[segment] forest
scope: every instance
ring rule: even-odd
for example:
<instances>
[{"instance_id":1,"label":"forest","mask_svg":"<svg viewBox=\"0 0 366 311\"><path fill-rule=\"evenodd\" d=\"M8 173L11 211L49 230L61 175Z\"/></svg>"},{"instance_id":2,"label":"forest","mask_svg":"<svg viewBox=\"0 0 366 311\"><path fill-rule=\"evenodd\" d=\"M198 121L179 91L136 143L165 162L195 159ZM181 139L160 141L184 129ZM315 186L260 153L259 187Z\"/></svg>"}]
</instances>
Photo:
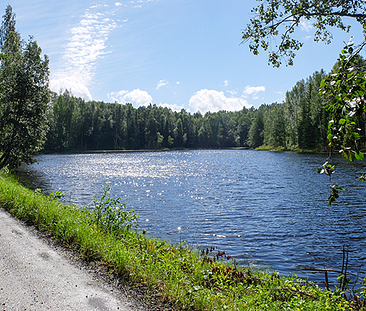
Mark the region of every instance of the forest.
<instances>
[{"instance_id":1,"label":"forest","mask_svg":"<svg viewBox=\"0 0 366 311\"><path fill-rule=\"evenodd\" d=\"M63 94L53 96L51 101L50 126L45 147L45 152L57 152L99 150L117 150L201 148L226 148L237 147L256 148L262 146L269 148L291 150L304 150L319 151L326 150L328 145L327 134L330 113L325 109L326 101L319 92L320 82L328 75L322 70L299 82L286 94L283 103L262 104L259 108L244 108L237 112L221 111L213 113L209 112L203 115L199 112L192 114L183 109L179 113L168 108L155 105L143 106L136 108L131 104L108 103L95 101L86 102L82 99L74 97L67 89ZM359 125L364 133L365 123Z\"/></svg>"}]
</instances>

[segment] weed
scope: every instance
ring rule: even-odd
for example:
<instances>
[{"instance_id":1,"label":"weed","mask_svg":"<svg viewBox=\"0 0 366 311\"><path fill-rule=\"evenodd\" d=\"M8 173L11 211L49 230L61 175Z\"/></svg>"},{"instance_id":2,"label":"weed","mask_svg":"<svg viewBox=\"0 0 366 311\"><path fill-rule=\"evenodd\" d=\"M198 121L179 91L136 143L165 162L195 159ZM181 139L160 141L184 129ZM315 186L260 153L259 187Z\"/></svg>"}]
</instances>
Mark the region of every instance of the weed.
<instances>
[{"instance_id":1,"label":"weed","mask_svg":"<svg viewBox=\"0 0 366 311\"><path fill-rule=\"evenodd\" d=\"M122 231L130 229L137 226L137 222L138 216L133 209L129 211L125 210L126 206L126 202L120 204L121 198L119 197L113 199L109 195L110 187L108 184L104 189L104 193L99 201L95 195L94 198L94 207L92 211L92 214L94 218L93 221L96 225L101 227L105 230L113 231L113 232L118 234Z\"/></svg>"}]
</instances>

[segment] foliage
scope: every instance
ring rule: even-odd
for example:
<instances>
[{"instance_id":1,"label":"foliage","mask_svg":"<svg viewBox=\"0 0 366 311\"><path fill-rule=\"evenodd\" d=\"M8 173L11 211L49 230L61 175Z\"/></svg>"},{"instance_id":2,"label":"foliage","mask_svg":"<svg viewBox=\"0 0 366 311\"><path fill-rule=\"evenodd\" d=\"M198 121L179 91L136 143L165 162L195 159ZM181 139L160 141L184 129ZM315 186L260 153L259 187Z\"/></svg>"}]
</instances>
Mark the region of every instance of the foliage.
<instances>
[{"instance_id":1,"label":"foliage","mask_svg":"<svg viewBox=\"0 0 366 311\"><path fill-rule=\"evenodd\" d=\"M315 285L295 277L281 277L276 273L268 273L251 269L238 267L225 252L193 249L184 243L176 245L154 238L148 238L143 234L131 231L118 235L93 223L94 216L86 209L81 209L66 205L56 200L42 196L24 188L8 177L0 176L0 206L7 209L15 216L34 225L41 230L46 231L57 240L77 250L80 256L86 260L98 261L131 285L146 288L156 293L154 305L159 303L166 308L180 310L344 310L351 310L356 304L352 301L347 301L339 290L332 291L322 290ZM361 302L358 311L365 305Z\"/></svg>"},{"instance_id":2,"label":"foliage","mask_svg":"<svg viewBox=\"0 0 366 311\"><path fill-rule=\"evenodd\" d=\"M131 229L132 227L137 226L137 222L138 216L134 210L126 211L126 202L120 203L121 199L122 198L118 197L114 199L109 196L108 193L110 191L110 187L108 184L104 189L104 193L101 198L99 202L95 195L94 198L94 206L92 210L92 214L94 218L93 222L98 226L103 228L104 230L108 230L112 232L119 233L122 231Z\"/></svg>"},{"instance_id":3,"label":"foliage","mask_svg":"<svg viewBox=\"0 0 366 311\"><path fill-rule=\"evenodd\" d=\"M365 122L366 102L366 79L365 75L366 69L366 63L355 56L354 52L353 43L349 42L342 51L339 60L339 68L326 78L321 85L321 91L323 95L327 96L328 103L326 108L331 114L331 119L328 126L328 138L330 147L338 147L344 158L351 160L364 160L364 155L360 148L361 136L365 136L365 129L359 128L364 126Z\"/></svg>"},{"instance_id":4,"label":"foliage","mask_svg":"<svg viewBox=\"0 0 366 311\"><path fill-rule=\"evenodd\" d=\"M49 194L48 198L50 198L52 200L62 199L65 195L63 192L59 191L53 192L53 191ZM40 194L42 194L42 190L40 188L36 188L38 189L35 189L35 193L42 195Z\"/></svg>"},{"instance_id":5,"label":"foliage","mask_svg":"<svg viewBox=\"0 0 366 311\"><path fill-rule=\"evenodd\" d=\"M179 112L175 112L170 109L155 105L142 106L136 109L130 104L121 105L94 101L86 102L80 98L73 97L71 93L65 92L52 98L52 115L50 121L50 129L45 147L46 150L59 152L73 150L124 150L178 148L212 148L247 147L248 132L255 109L245 109L235 112L220 111L215 113L206 113L203 117L200 113L190 114L183 109Z\"/></svg>"},{"instance_id":6,"label":"foliage","mask_svg":"<svg viewBox=\"0 0 366 311\"><path fill-rule=\"evenodd\" d=\"M32 155L41 149L46 139L46 133L48 129L48 124L47 113L49 100L48 79L49 74L48 65L49 61L46 55L43 60L41 54L41 50L31 36L27 43L21 40L19 33L15 29L15 16L10 5L8 5L2 23L0 33L0 50L1 54L0 63L0 168L6 167L13 168L19 166L23 162L30 163L32 160Z\"/></svg>"},{"instance_id":7,"label":"foliage","mask_svg":"<svg viewBox=\"0 0 366 311\"><path fill-rule=\"evenodd\" d=\"M287 149L299 148L309 150L324 149L328 146L325 139L328 121L328 113L324 108L324 100L318 91L322 78L326 76L324 71L319 71L306 79L299 81L287 94L283 104L275 103L268 105L262 105L257 109L243 109L235 112L223 111L203 115L199 113L191 114L183 110L179 112L174 112L170 109L152 105L145 107L134 108L131 104L120 105L101 102L86 102L80 98L75 98L68 91L53 98L53 112L51 120L51 127L45 147L47 151L104 150L121 150L179 148L213 148L246 147L256 148L263 145L270 145L277 149L281 147Z\"/></svg>"},{"instance_id":8,"label":"foliage","mask_svg":"<svg viewBox=\"0 0 366 311\"><path fill-rule=\"evenodd\" d=\"M326 136L329 114L324 108L325 104L323 98L318 91L322 79L327 75L322 71L315 73L306 79L300 81L287 93L284 103L263 104L259 108L243 109L235 112L223 111L201 115L200 113L190 114L183 109L179 112L175 112L170 109L152 105L145 107L134 108L131 104L120 105L94 101L86 102L80 98L73 97L71 93L67 91L59 95L54 95L52 102L52 109L51 126L45 147L46 151L57 152L83 150L119 150L189 148L217 148L246 147L255 148L264 145L287 149L321 150L327 148Z\"/></svg>"},{"instance_id":9,"label":"foliage","mask_svg":"<svg viewBox=\"0 0 366 311\"><path fill-rule=\"evenodd\" d=\"M248 136L248 145L253 148L254 148L258 147L262 145L264 141L264 116L263 111L265 108L263 105L258 111L254 120L253 120L249 129Z\"/></svg>"},{"instance_id":10,"label":"foliage","mask_svg":"<svg viewBox=\"0 0 366 311\"><path fill-rule=\"evenodd\" d=\"M332 74L322 81L320 91L322 95L326 97L327 101L326 109L330 112L330 120L328 124L328 133L327 137L330 149L338 149L345 159L351 161L364 159L364 154L362 151L366 128L365 123L365 117L366 107L365 103L366 87L366 79L365 75L366 69L366 63L358 54L364 45L361 45L355 52L353 42L349 41L341 53L338 62L334 67ZM331 194L329 198L329 205L335 201L339 196L339 190L345 189L331 183ZM364 173L357 179L364 181Z\"/></svg>"},{"instance_id":11,"label":"foliage","mask_svg":"<svg viewBox=\"0 0 366 311\"><path fill-rule=\"evenodd\" d=\"M49 198L56 200L57 199L61 199L66 195L63 192L59 191L53 192L53 191L49 194Z\"/></svg>"},{"instance_id":12,"label":"foliage","mask_svg":"<svg viewBox=\"0 0 366 311\"><path fill-rule=\"evenodd\" d=\"M344 18L353 18L366 30L366 1L347 0L343 1L333 0L328 1L280 0L257 0L261 3L251 11L256 15L250 21L243 33L243 41L250 41L249 48L255 55L259 54L259 48L269 52L269 62L275 67L280 67L284 58L287 64L292 66L296 51L302 47L303 43L297 39L294 34L296 28L303 22L311 21L316 31L314 41L323 41L329 44L332 40L332 36L328 28L335 27L348 32L352 26L346 24ZM338 63L333 73L324 79L321 84L321 95L327 98L327 110L331 116L328 125L328 137L330 149L339 148L345 158L351 161L355 159L364 160L364 155L361 149L361 137L365 135L365 107L364 103L366 82L364 61L358 55L366 43L365 39L358 49L354 49L353 43L348 43L342 52ZM299 148L314 148L318 143L310 139L317 134L314 125L314 120L308 115L312 108L302 103L302 116L301 125L295 127L301 129L294 136ZM330 205L339 195L339 191L344 188L331 184L331 194L328 201ZM274 37L280 37L280 42L274 49L270 44ZM323 134L322 124L319 128ZM363 180L362 175L358 180Z\"/></svg>"},{"instance_id":13,"label":"foliage","mask_svg":"<svg viewBox=\"0 0 366 311\"><path fill-rule=\"evenodd\" d=\"M297 27L303 22L312 21L312 26L316 29L314 40L317 42L322 41L328 44L333 40L332 35L328 29L330 27L335 27L348 32L351 28L342 20L345 18L353 18L363 26L365 25L366 9L366 5L364 1L345 0L344 1L334 0L323 1L313 0L308 1L302 0L257 0L261 3L251 11L255 16L251 19L243 33L242 38L244 42L249 41L249 48L255 55L259 54L259 50L262 49L269 52L269 63L278 68L284 59L287 65L292 65L296 52L304 45L301 41L297 39L294 34ZM275 42L275 38L279 38L279 41L274 48L270 43Z\"/></svg>"},{"instance_id":14,"label":"foliage","mask_svg":"<svg viewBox=\"0 0 366 311\"><path fill-rule=\"evenodd\" d=\"M329 197L328 198L328 205L330 206L339 196L339 191L344 191L345 189L336 185L335 186L332 182L332 174L336 173L335 172L335 168L332 164L331 166L328 161L323 164L322 168L320 168L317 170L319 174L324 174L328 176L329 176L331 191L331 193Z\"/></svg>"}]
</instances>

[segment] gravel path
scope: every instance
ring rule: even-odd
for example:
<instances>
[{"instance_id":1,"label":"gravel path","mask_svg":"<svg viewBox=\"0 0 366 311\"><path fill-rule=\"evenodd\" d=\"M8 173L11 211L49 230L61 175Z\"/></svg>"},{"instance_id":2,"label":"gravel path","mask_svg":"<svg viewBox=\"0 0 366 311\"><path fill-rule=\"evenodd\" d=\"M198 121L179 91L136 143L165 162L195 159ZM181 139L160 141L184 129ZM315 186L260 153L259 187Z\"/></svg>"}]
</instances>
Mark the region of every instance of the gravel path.
<instances>
[{"instance_id":1,"label":"gravel path","mask_svg":"<svg viewBox=\"0 0 366 311\"><path fill-rule=\"evenodd\" d=\"M33 311L52 310L119 310L124 311L139 310L143 309L117 289L103 281L96 279L89 273L77 265L73 264L65 257L43 240L30 228L22 224L0 208L0 311L35 310Z\"/></svg>"}]
</instances>

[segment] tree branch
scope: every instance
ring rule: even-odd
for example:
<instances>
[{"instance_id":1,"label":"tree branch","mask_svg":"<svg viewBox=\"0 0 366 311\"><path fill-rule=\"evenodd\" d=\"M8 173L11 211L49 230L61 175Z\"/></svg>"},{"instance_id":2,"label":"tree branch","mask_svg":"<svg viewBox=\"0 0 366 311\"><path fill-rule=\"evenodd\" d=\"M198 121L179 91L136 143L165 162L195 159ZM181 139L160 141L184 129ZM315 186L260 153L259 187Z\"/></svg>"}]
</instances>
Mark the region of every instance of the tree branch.
<instances>
[{"instance_id":1,"label":"tree branch","mask_svg":"<svg viewBox=\"0 0 366 311\"><path fill-rule=\"evenodd\" d=\"M347 68L349 63L355 56L359 54L359 53L365 46L366 45L366 41L364 41L358 49L348 58L345 68Z\"/></svg>"}]
</instances>

